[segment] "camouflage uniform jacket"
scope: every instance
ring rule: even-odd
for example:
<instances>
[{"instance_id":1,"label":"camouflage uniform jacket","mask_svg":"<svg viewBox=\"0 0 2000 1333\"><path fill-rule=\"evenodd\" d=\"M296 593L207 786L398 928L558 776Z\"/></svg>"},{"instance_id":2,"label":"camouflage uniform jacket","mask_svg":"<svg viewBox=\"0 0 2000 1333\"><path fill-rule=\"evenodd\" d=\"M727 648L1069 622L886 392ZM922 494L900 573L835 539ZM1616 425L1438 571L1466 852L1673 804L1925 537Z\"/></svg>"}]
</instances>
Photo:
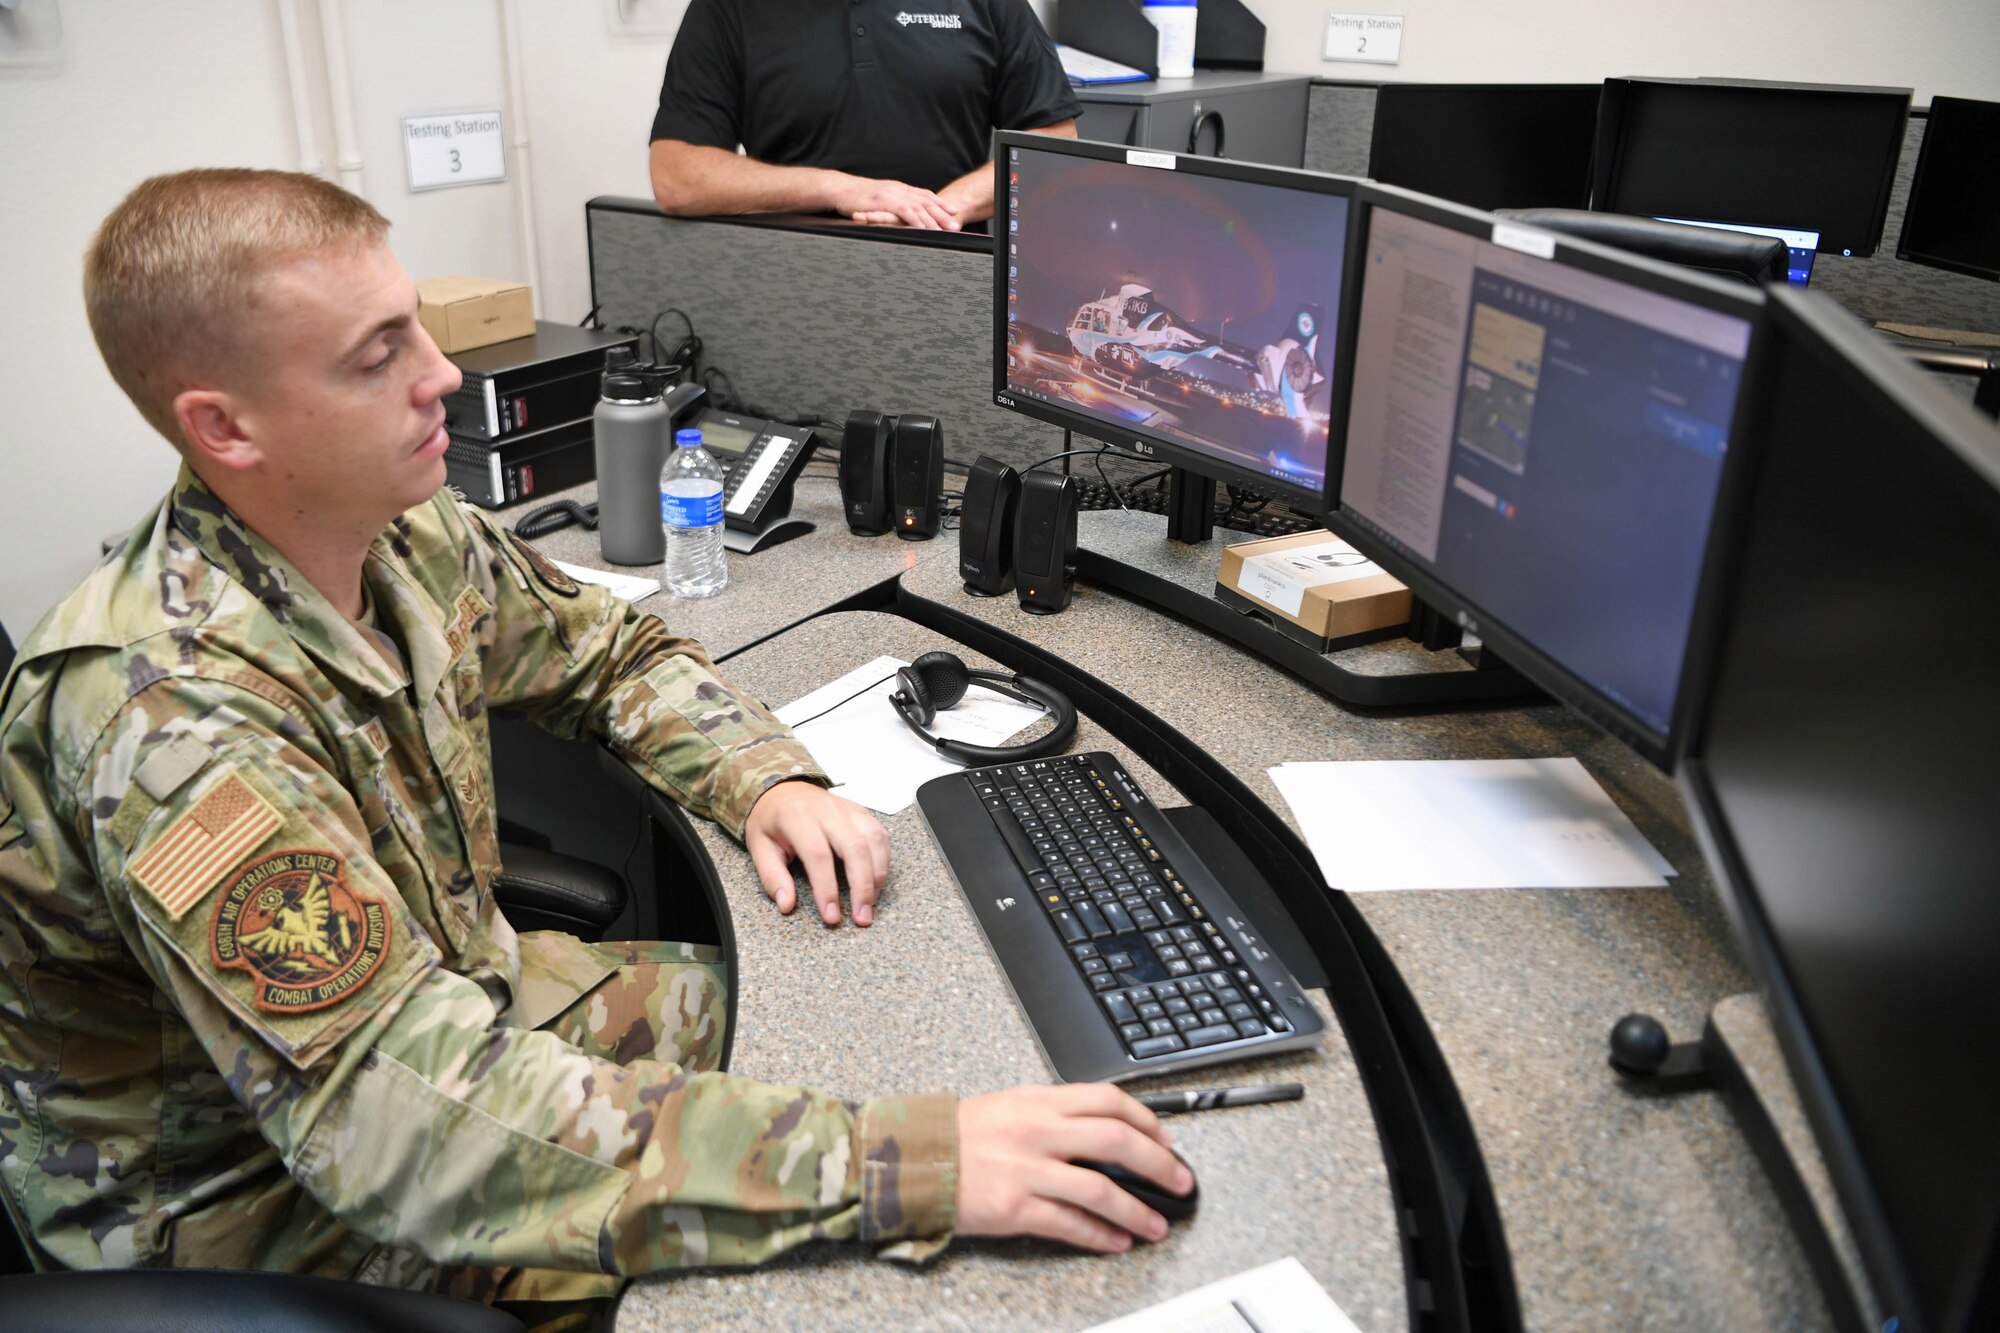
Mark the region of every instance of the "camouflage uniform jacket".
<instances>
[{"instance_id":1,"label":"camouflage uniform jacket","mask_svg":"<svg viewBox=\"0 0 2000 1333\"><path fill-rule=\"evenodd\" d=\"M653 786L740 837L752 802L774 781L820 776L804 749L757 703L718 679L698 646L561 571L446 493L398 518L372 545L363 576L381 628L403 647L407 666L380 652L278 553L185 470L164 505L25 642L0 702L0 1193L42 1266L210 1265L382 1277L401 1261L623 1274L694 1264L750 1263L810 1238L938 1238L953 1225L955 1113L947 1095L861 1102L643 1059L612 1064L536 1028L550 1013L520 1013L518 943L489 892L498 869L486 708L523 714L560 735L601 737ZM607 969L580 945L573 994L589 991Z\"/></svg>"}]
</instances>

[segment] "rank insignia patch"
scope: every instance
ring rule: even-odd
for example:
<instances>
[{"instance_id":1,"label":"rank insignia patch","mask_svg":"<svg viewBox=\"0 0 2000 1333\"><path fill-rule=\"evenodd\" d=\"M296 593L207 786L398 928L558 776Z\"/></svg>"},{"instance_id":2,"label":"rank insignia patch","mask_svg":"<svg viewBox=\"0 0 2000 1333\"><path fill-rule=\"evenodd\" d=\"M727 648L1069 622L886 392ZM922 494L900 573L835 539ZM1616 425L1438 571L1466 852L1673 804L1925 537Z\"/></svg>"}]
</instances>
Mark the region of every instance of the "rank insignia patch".
<instances>
[{"instance_id":1,"label":"rank insignia patch","mask_svg":"<svg viewBox=\"0 0 2000 1333\"><path fill-rule=\"evenodd\" d=\"M357 894L344 880L342 859L324 852L292 850L263 858L237 876L217 905L210 942L217 967L244 971L260 982L255 1006L271 1013L304 1013L336 1004L365 985L386 956L391 924L386 904Z\"/></svg>"},{"instance_id":2,"label":"rank insignia patch","mask_svg":"<svg viewBox=\"0 0 2000 1333\"><path fill-rule=\"evenodd\" d=\"M515 548L529 564L540 581L551 590L564 597L576 597L580 592L579 586L546 556L519 535L509 532L508 536Z\"/></svg>"}]
</instances>

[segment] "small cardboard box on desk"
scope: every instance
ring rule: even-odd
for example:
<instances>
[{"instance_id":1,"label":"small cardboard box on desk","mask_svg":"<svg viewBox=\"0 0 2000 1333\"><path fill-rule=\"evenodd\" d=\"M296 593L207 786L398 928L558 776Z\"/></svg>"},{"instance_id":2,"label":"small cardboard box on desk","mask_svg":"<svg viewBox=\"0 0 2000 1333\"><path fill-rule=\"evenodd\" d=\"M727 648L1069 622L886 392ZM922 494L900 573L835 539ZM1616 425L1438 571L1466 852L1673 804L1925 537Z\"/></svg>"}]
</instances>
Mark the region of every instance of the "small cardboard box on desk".
<instances>
[{"instance_id":1,"label":"small cardboard box on desk","mask_svg":"<svg viewBox=\"0 0 2000 1333\"><path fill-rule=\"evenodd\" d=\"M445 276L419 281L419 321L444 353L455 353L528 336L535 332L531 290L526 284L511 281L463 276Z\"/></svg>"},{"instance_id":2,"label":"small cardboard box on desk","mask_svg":"<svg viewBox=\"0 0 2000 1333\"><path fill-rule=\"evenodd\" d=\"M1321 530L1225 546L1215 591L1218 600L1238 611L1265 612L1274 628L1315 651L1323 653L1363 635L1407 623L1412 610L1408 588L1341 539Z\"/></svg>"}]
</instances>

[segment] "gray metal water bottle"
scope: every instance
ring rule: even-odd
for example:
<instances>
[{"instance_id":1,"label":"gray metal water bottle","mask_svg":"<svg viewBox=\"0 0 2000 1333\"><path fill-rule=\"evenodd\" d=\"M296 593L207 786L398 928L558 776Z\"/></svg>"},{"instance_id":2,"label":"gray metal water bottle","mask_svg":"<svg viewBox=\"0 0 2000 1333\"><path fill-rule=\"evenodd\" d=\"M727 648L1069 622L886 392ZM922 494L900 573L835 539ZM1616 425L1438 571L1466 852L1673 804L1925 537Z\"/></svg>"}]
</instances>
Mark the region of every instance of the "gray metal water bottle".
<instances>
[{"instance_id":1,"label":"gray metal water bottle","mask_svg":"<svg viewBox=\"0 0 2000 1333\"><path fill-rule=\"evenodd\" d=\"M658 482L661 468L672 449L669 408L664 398L665 378L627 363L610 362L602 378L600 400L594 412L594 443L599 501L598 530L603 560L616 565L659 565L666 550L658 509Z\"/></svg>"}]
</instances>

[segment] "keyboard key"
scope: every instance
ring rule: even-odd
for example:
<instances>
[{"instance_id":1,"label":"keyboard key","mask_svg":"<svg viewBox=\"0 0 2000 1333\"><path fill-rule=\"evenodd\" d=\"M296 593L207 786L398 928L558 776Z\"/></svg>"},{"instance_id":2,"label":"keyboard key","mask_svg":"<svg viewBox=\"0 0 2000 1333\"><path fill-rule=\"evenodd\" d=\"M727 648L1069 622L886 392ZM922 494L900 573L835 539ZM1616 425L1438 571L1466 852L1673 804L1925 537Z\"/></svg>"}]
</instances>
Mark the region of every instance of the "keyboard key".
<instances>
[{"instance_id":1,"label":"keyboard key","mask_svg":"<svg viewBox=\"0 0 2000 1333\"><path fill-rule=\"evenodd\" d=\"M1143 1059L1185 1049L1185 1044L1178 1035L1163 1035L1131 1043L1130 1050L1136 1058Z\"/></svg>"},{"instance_id":2,"label":"keyboard key","mask_svg":"<svg viewBox=\"0 0 2000 1333\"><path fill-rule=\"evenodd\" d=\"M1119 1033L1128 1044L1148 1038L1149 1034L1145 1026L1138 1023L1130 1023L1119 1026Z\"/></svg>"},{"instance_id":3,"label":"keyboard key","mask_svg":"<svg viewBox=\"0 0 2000 1333\"><path fill-rule=\"evenodd\" d=\"M1067 942L1075 943L1089 939L1089 933L1076 918L1073 912L1066 910L1053 912L1051 917Z\"/></svg>"},{"instance_id":4,"label":"keyboard key","mask_svg":"<svg viewBox=\"0 0 2000 1333\"><path fill-rule=\"evenodd\" d=\"M1164 924L1171 925L1186 921L1187 917L1172 897L1165 894L1148 898L1148 905Z\"/></svg>"},{"instance_id":5,"label":"keyboard key","mask_svg":"<svg viewBox=\"0 0 2000 1333\"><path fill-rule=\"evenodd\" d=\"M1179 996L1175 996L1162 1002L1165 1013L1171 1015L1185 1014L1191 1012L1191 1006L1187 1000Z\"/></svg>"},{"instance_id":6,"label":"keyboard key","mask_svg":"<svg viewBox=\"0 0 2000 1333\"><path fill-rule=\"evenodd\" d=\"M1131 917L1124 907L1115 901L1102 903L1101 910L1104 918L1113 933L1120 934L1128 934L1133 932L1135 928Z\"/></svg>"},{"instance_id":7,"label":"keyboard key","mask_svg":"<svg viewBox=\"0 0 2000 1333\"><path fill-rule=\"evenodd\" d=\"M1169 932L1173 941L1184 944L1194 942L1200 938L1199 933L1193 926L1184 925L1175 927Z\"/></svg>"},{"instance_id":8,"label":"keyboard key","mask_svg":"<svg viewBox=\"0 0 2000 1333\"><path fill-rule=\"evenodd\" d=\"M1237 1039L1239 1035L1233 1026L1226 1024L1218 1024L1210 1026L1195 1028L1184 1033L1184 1038L1190 1046L1203 1046Z\"/></svg>"},{"instance_id":9,"label":"keyboard key","mask_svg":"<svg viewBox=\"0 0 2000 1333\"><path fill-rule=\"evenodd\" d=\"M1153 1035L1173 1035L1176 1031L1173 1021L1165 1018L1147 1020L1146 1026Z\"/></svg>"},{"instance_id":10,"label":"keyboard key","mask_svg":"<svg viewBox=\"0 0 2000 1333\"><path fill-rule=\"evenodd\" d=\"M1226 1006L1230 1006L1243 1003L1244 997L1240 991L1233 987L1226 987L1216 992L1217 999Z\"/></svg>"},{"instance_id":11,"label":"keyboard key","mask_svg":"<svg viewBox=\"0 0 2000 1333\"><path fill-rule=\"evenodd\" d=\"M1135 966L1134 961L1130 954L1122 951L1105 955L1105 960L1111 970L1116 971L1129 970Z\"/></svg>"},{"instance_id":12,"label":"keyboard key","mask_svg":"<svg viewBox=\"0 0 2000 1333\"><path fill-rule=\"evenodd\" d=\"M1176 959L1166 961L1164 965L1170 977L1180 977L1188 975L1192 972L1191 966L1183 959Z\"/></svg>"},{"instance_id":13,"label":"keyboard key","mask_svg":"<svg viewBox=\"0 0 2000 1333\"><path fill-rule=\"evenodd\" d=\"M1262 1024L1253 1019L1237 1021L1234 1025L1239 1035L1245 1038L1253 1038L1263 1035L1266 1030Z\"/></svg>"},{"instance_id":14,"label":"keyboard key","mask_svg":"<svg viewBox=\"0 0 2000 1333\"><path fill-rule=\"evenodd\" d=\"M1146 1001L1138 1004L1136 1009L1137 1017L1143 1020L1154 1020L1164 1018L1166 1011L1161 1003L1153 1001Z\"/></svg>"},{"instance_id":15,"label":"keyboard key","mask_svg":"<svg viewBox=\"0 0 2000 1333\"><path fill-rule=\"evenodd\" d=\"M1108 972L1109 969L1106 960L1101 957L1089 957L1081 960L1081 968L1085 974L1090 975Z\"/></svg>"},{"instance_id":16,"label":"keyboard key","mask_svg":"<svg viewBox=\"0 0 2000 1333\"><path fill-rule=\"evenodd\" d=\"M1132 909L1132 915L1135 927L1140 930L1145 931L1155 929L1162 924L1157 915L1149 909L1143 907Z\"/></svg>"},{"instance_id":17,"label":"keyboard key","mask_svg":"<svg viewBox=\"0 0 2000 1333\"><path fill-rule=\"evenodd\" d=\"M1137 1022L1137 1016L1133 1004L1124 993L1115 992L1102 997L1107 1012L1115 1023L1124 1024ZM1243 1015L1231 1015L1235 1017L1255 1017L1247 1013Z\"/></svg>"},{"instance_id":18,"label":"keyboard key","mask_svg":"<svg viewBox=\"0 0 2000 1333\"><path fill-rule=\"evenodd\" d=\"M1201 1020L1190 1013L1181 1013L1174 1016L1171 1021L1175 1028L1185 1032L1201 1028Z\"/></svg>"},{"instance_id":19,"label":"keyboard key","mask_svg":"<svg viewBox=\"0 0 2000 1333\"><path fill-rule=\"evenodd\" d=\"M1087 979L1094 990L1103 991L1118 987L1121 983L1118 978L1107 973L1090 974Z\"/></svg>"},{"instance_id":20,"label":"keyboard key","mask_svg":"<svg viewBox=\"0 0 2000 1333\"><path fill-rule=\"evenodd\" d=\"M1157 997L1153 988L1145 985L1140 985L1134 987L1127 992L1132 1001L1136 1004L1145 1003L1154 1001Z\"/></svg>"},{"instance_id":21,"label":"keyboard key","mask_svg":"<svg viewBox=\"0 0 2000 1333\"><path fill-rule=\"evenodd\" d=\"M1093 939L1102 938L1113 933L1094 904L1086 902L1077 904L1074 910L1076 916L1089 937Z\"/></svg>"},{"instance_id":22,"label":"keyboard key","mask_svg":"<svg viewBox=\"0 0 2000 1333\"><path fill-rule=\"evenodd\" d=\"M1225 1010L1227 1017L1233 1020L1253 1020L1257 1019L1257 1013L1250 1005L1242 1003L1231 1003Z\"/></svg>"}]
</instances>

